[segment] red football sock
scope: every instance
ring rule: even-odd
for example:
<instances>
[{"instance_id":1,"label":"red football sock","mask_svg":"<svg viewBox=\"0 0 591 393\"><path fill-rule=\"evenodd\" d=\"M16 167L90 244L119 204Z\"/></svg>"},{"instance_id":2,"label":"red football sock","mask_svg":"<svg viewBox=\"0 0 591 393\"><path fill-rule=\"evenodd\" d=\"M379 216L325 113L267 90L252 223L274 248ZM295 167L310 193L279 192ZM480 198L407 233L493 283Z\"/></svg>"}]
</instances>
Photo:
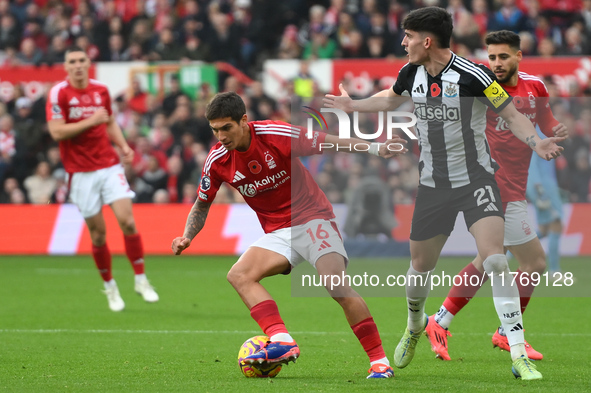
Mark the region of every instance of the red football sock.
<instances>
[{"instance_id":1,"label":"red football sock","mask_svg":"<svg viewBox=\"0 0 591 393\"><path fill-rule=\"evenodd\" d=\"M450 290L447 297L444 302L443 305L451 314L456 315L472 298L480 288L480 284L485 282L488 280L488 276L484 273L479 272L473 264L469 263L463 270L457 274L462 277L461 285L458 286L454 285ZM469 279L473 276L477 276L478 280L475 278ZM471 283L477 283L477 285L471 285ZM484 276L484 280L482 280L483 274Z\"/></svg>"},{"instance_id":2,"label":"red football sock","mask_svg":"<svg viewBox=\"0 0 591 393\"><path fill-rule=\"evenodd\" d=\"M111 271L112 261L111 254L108 248L107 244L99 247L92 245L92 254L96 265L103 280L106 282L110 281L112 278L112 269Z\"/></svg>"},{"instance_id":3,"label":"red football sock","mask_svg":"<svg viewBox=\"0 0 591 393\"><path fill-rule=\"evenodd\" d=\"M275 300L266 300L255 305L250 309L251 316L259 325L265 334L269 337L279 333L288 333L284 323L279 313Z\"/></svg>"},{"instance_id":4,"label":"red football sock","mask_svg":"<svg viewBox=\"0 0 591 393\"><path fill-rule=\"evenodd\" d=\"M124 235L124 239L125 247L126 254L131 264L136 275L139 274L144 274L144 256L142 239L140 233L132 235Z\"/></svg>"},{"instance_id":5,"label":"red football sock","mask_svg":"<svg viewBox=\"0 0 591 393\"><path fill-rule=\"evenodd\" d=\"M531 280L531 276L529 274L525 273L520 270L518 270L515 278L518 289L519 290L521 307L521 313L523 314L530 300L534 290L535 286ZM523 281L528 283L528 285L522 285L521 279L521 275L524 275ZM526 277L530 279L528 281Z\"/></svg>"},{"instance_id":6,"label":"red football sock","mask_svg":"<svg viewBox=\"0 0 591 393\"><path fill-rule=\"evenodd\" d=\"M381 339L376 325L372 317L369 317L351 327L367 354L371 362L384 358L386 355L383 348Z\"/></svg>"}]
</instances>

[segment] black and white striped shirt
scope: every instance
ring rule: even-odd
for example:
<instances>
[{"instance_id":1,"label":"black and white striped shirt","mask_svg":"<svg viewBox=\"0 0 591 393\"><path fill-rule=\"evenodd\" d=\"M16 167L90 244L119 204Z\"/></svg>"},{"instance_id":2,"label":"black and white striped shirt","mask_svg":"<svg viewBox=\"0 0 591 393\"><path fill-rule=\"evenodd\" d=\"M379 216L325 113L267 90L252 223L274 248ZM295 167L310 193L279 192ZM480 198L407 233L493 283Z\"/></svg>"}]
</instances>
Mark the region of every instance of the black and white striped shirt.
<instances>
[{"instance_id":1,"label":"black and white striped shirt","mask_svg":"<svg viewBox=\"0 0 591 393\"><path fill-rule=\"evenodd\" d=\"M485 135L487 106L496 112L500 111L511 102L510 96L498 83L494 74L485 66L476 64L453 53L446 67L436 76L429 75L424 66L407 64L401 69L397 80L393 87L394 92L400 95L410 95L414 101L420 152L420 185L437 188L455 188L464 186L479 178L494 175L494 164Z\"/></svg>"}]
</instances>

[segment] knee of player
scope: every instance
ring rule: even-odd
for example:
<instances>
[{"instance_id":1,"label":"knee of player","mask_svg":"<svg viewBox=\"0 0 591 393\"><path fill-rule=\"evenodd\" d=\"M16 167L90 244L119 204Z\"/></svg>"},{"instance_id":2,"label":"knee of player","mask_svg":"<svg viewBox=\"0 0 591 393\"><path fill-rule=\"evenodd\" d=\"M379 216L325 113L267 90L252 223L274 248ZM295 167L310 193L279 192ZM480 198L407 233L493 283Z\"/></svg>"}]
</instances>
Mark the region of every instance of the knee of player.
<instances>
[{"instance_id":1,"label":"knee of player","mask_svg":"<svg viewBox=\"0 0 591 393\"><path fill-rule=\"evenodd\" d=\"M132 215L130 217L120 221L120 226L124 234L128 235L135 234L136 232L136 228L135 221Z\"/></svg>"},{"instance_id":2,"label":"knee of player","mask_svg":"<svg viewBox=\"0 0 591 393\"><path fill-rule=\"evenodd\" d=\"M542 256L537 257L532 265L530 274L531 273L536 272L542 275L545 271L547 266L545 255L540 255Z\"/></svg>"},{"instance_id":3,"label":"knee of player","mask_svg":"<svg viewBox=\"0 0 591 393\"><path fill-rule=\"evenodd\" d=\"M494 254L489 256L484 260L483 265L484 268L487 273L493 273L500 274L508 270L508 263L506 258L504 254Z\"/></svg>"},{"instance_id":4,"label":"knee of player","mask_svg":"<svg viewBox=\"0 0 591 393\"><path fill-rule=\"evenodd\" d=\"M248 273L249 272L239 269L232 267L227 275L227 279L230 284L235 288L239 287L249 282L253 282L256 280L253 280Z\"/></svg>"},{"instance_id":5,"label":"knee of player","mask_svg":"<svg viewBox=\"0 0 591 393\"><path fill-rule=\"evenodd\" d=\"M96 246L101 246L105 244L106 242L106 232L107 231L94 229L89 231L90 233L92 244Z\"/></svg>"}]
</instances>

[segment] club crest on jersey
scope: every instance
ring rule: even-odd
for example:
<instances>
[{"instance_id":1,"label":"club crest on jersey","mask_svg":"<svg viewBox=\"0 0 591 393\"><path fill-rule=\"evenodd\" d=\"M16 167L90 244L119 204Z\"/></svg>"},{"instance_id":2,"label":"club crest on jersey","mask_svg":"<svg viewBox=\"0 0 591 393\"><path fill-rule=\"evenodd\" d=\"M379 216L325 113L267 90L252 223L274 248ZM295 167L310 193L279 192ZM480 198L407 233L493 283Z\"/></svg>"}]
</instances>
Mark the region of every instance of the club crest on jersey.
<instances>
[{"instance_id":1,"label":"club crest on jersey","mask_svg":"<svg viewBox=\"0 0 591 393\"><path fill-rule=\"evenodd\" d=\"M102 104L102 100L100 95L99 92L95 92L94 95L94 100L96 105L100 105Z\"/></svg>"},{"instance_id":2,"label":"club crest on jersey","mask_svg":"<svg viewBox=\"0 0 591 393\"><path fill-rule=\"evenodd\" d=\"M437 83L432 83L430 87L431 97L436 97L440 95L441 91L441 89Z\"/></svg>"},{"instance_id":3,"label":"club crest on jersey","mask_svg":"<svg viewBox=\"0 0 591 393\"><path fill-rule=\"evenodd\" d=\"M528 92L528 96L531 109L536 107L535 98L532 92Z\"/></svg>"},{"instance_id":4,"label":"club crest on jersey","mask_svg":"<svg viewBox=\"0 0 591 393\"><path fill-rule=\"evenodd\" d=\"M258 174L261 172L262 168L261 164L258 161L254 160L253 160L248 163L249 170L254 174Z\"/></svg>"},{"instance_id":5,"label":"club crest on jersey","mask_svg":"<svg viewBox=\"0 0 591 393\"><path fill-rule=\"evenodd\" d=\"M277 165L273 158L270 154L269 152L265 152L265 160L267 164L269 169L272 169L276 167Z\"/></svg>"},{"instance_id":6,"label":"club crest on jersey","mask_svg":"<svg viewBox=\"0 0 591 393\"><path fill-rule=\"evenodd\" d=\"M459 85L450 83L446 85L444 91L444 96L447 97L456 97L458 94L458 86Z\"/></svg>"},{"instance_id":7,"label":"club crest on jersey","mask_svg":"<svg viewBox=\"0 0 591 393\"><path fill-rule=\"evenodd\" d=\"M200 187L202 191L207 191L210 189L211 185L211 181L209 177L207 176L203 176L200 183Z\"/></svg>"}]
</instances>

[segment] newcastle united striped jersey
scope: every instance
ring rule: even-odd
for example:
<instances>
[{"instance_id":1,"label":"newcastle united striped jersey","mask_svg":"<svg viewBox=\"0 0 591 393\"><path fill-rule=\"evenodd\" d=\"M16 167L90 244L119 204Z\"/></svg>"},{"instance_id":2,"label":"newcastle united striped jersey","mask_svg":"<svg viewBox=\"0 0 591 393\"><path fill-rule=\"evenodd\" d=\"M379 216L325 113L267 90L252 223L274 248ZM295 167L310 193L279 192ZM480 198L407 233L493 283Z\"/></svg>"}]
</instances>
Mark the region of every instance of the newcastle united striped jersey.
<instances>
[{"instance_id":1,"label":"newcastle united striped jersey","mask_svg":"<svg viewBox=\"0 0 591 393\"><path fill-rule=\"evenodd\" d=\"M397 80L393 87L394 92L399 95L410 95L414 103L417 120L417 131L420 149L420 185L437 188L455 188L464 186L479 178L494 175L493 162L485 135L487 106L498 113L511 102L510 96L498 83L493 73L483 65L478 65L453 53L451 59L444 69L436 76L429 75L424 66L407 64L401 69Z\"/></svg>"}]
</instances>

